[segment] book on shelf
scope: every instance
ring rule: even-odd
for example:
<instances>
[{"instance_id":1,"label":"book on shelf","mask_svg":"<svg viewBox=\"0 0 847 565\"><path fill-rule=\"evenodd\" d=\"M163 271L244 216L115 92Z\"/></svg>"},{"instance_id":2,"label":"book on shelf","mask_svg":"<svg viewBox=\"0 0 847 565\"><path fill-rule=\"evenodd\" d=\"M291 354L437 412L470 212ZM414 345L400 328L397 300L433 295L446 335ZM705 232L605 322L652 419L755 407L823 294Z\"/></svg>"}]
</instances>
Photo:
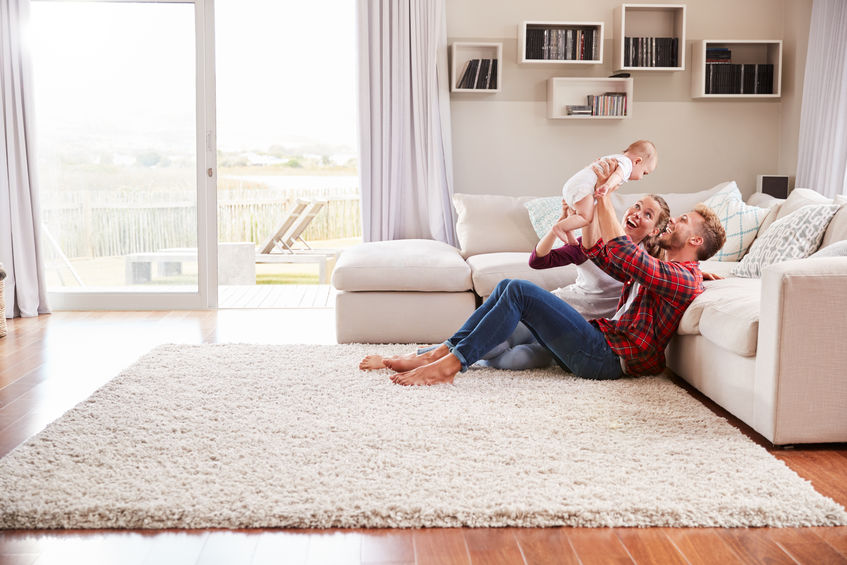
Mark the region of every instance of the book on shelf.
<instances>
[{"instance_id":1,"label":"book on shelf","mask_svg":"<svg viewBox=\"0 0 847 565\"><path fill-rule=\"evenodd\" d=\"M488 84L491 60L489 59L481 59L479 71L475 84L473 88L478 89L488 89Z\"/></svg>"},{"instance_id":2,"label":"book on shelf","mask_svg":"<svg viewBox=\"0 0 847 565\"><path fill-rule=\"evenodd\" d=\"M731 62L731 49L724 47L706 47L706 62Z\"/></svg>"},{"instance_id":3,"label":"book on shelf","mask_svg":"<svg viewBox=\"0 0 847 565\"><path fill-rule=\"evenodd\" d=\"M607 92L601 95L587 95L587 105L591 108L591 116L626 116L628 111L627 106L627 97L626 93L620 92Z\"/></svg>"},{"instance_id":4,"label":"book on shelf","mask_svg":"<svg viewBox=\"0 0 847 565\"><path fill-rule=\"evenodd\" d=\"M585 115L589 116L592 115L592 107L589 105L566 105L566 110L568 115Z\"/></svg>"},{"instance_id":5,"label":"book on shelf","mask_svg":"<svg viewBox=\"0 0 847 565\"><path fill-rule=\"evenodd\" d=\"M465 68L461 78L457 84L457 88L462 89L470 88L471 81L475 82L479 63L479 59L469 59L465 65Z\"/></svg>"},{"instance_id":6,"label":"book on shelf","mask_svg":"<svg viewBox=\"0 0 847 565\"><path fill-rule=\"evenodd\" d=\"M624 37L624 67L678 67L678 38L672 37Z\"/></svg>"},{"instance_id":7,"label":"book on shelf","mask_svg":"<svg viewBox=\"0 0 847 565\"><path fill-rule=\"evenodd\" d=\"M706 64L705 73L705 94L773 94L773 84L774 64L735 64L728 62L711 62Z\"/></svg>"},{"instance_id":8,"label":"book on shelf","mask_svg":"<svg viewBox=\"0 0 847 565\"><path fill-rule=\"evenodd\" d=\"M525 60L558 61L573 61L594 60L594 55L597 51L596 47L599 34L595 28L527 27L525 37Z\"/></svg>"},{"instance_id":9,"label":"book on shelf","mask_svg":"<svg viewBox=\"0 0 847 565\"><path fill-rule=\"evenodd\" d=\"M456 85L456 89L481 90L495 90L497 83L497 75L498 59L470 59L466 64L460 79Z\"/></svg>"},{"instance_id":10,"label":"book on shelf","mask_svg":"<svg viewBox=\"0 0 847 565\"><path fill-rule=\"evenodd\" d=\"M498 88L498 59L492 59L491 64L490 78L488 85L488 89L495 90Z\"/></svg>"}]
</instances>

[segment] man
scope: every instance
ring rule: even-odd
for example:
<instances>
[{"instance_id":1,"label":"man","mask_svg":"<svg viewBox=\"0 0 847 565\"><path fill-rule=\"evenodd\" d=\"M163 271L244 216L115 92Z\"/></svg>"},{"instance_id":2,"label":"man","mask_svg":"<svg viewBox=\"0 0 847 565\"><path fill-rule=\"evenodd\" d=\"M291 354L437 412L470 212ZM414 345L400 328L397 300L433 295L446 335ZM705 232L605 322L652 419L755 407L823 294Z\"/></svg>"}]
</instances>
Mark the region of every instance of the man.
<instances>
[{"instance_id":1,"label":"man","mask_svg":"<svg viewBox=\"0 0 847 565\"><path fill-rule=\"evenodd\" d=\"M659 244L666 250L666 261L656 259L631 242L617 219L608 194L598 192L595 223L583 228L583 243L587 255L607 273L625 283L618 311L611 319L585 321L574 309L545 290L527 281L505 279L499 283L490 297L475 311L458 332L434 350L412 358L386 359L384 365L398 372L390 378L394 383L405 385L426 385L452 381L457 373L466 369L494 346L510 335L519 321L527 326L539 342L552 352L558 364L578 376L593 379L610 379L660 373L665 367L664 350L688 305L704 290L698 261L708 259L721 248L725 240L725 234L719 220L709 208L701 205L691 212L670 220ZM598 174L608 174L608 164L599 163Z\"/></svg>"}]
</instances>

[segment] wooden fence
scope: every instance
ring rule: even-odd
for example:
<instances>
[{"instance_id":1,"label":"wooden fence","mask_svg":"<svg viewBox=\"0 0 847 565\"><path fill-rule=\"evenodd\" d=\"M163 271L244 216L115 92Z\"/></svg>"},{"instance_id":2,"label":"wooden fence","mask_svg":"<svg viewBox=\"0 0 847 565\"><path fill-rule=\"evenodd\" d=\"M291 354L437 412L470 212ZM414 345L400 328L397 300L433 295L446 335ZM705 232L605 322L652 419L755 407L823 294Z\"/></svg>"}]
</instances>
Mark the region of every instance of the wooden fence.
<instances>
[{"instance_id":1,"label":"wooden fence","mask_svg":"<svg viewBox=\"0 0 847 565\"><path fill-rule=\"evenodd\" d=\"M168 248L197 246L197 211L193 193L169 191L81 191L61 193L61 203L54 198L42 207L43 223L68 258L116 256ZM327 200L328 204L310 224L302 236L307 241L360 237L362 233L360 199L357 189L310 190L299 195L290 191L244 189L220 191L218 199L218 240L222 242L247 241L259 243L265 240L285 217L298 198Z\"/></svg>"}]
</instances>

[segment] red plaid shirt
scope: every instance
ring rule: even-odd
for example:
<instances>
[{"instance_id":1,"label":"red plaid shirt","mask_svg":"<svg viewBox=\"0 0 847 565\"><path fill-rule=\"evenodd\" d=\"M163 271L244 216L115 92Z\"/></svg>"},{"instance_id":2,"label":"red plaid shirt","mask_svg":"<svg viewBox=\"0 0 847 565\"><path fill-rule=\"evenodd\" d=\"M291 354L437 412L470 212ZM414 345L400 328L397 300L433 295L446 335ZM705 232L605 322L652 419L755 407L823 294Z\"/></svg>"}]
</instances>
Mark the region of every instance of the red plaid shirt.
<instances>
[{"instance_id":1,"label":"red plaid shirt","mask_svg":"<svg viewBox=\"0 0 847 565\"><path fill-rule=\"evenodd\" d=\"M684 312L693 299L704 291L702 275L697 261L679 262L664 261L654 258L624 235L605 243L601 239L590 249L586 250L586 255L608 274L625 283L619 303L619 308L626 302L633 282L638 281L641 287L633 302L619 320L600 319L590 321L601 330L612 350L624 360L628 375L649 375L661 373L665 367L665 348L677 327Z\"/></svg>"}]
</instances>

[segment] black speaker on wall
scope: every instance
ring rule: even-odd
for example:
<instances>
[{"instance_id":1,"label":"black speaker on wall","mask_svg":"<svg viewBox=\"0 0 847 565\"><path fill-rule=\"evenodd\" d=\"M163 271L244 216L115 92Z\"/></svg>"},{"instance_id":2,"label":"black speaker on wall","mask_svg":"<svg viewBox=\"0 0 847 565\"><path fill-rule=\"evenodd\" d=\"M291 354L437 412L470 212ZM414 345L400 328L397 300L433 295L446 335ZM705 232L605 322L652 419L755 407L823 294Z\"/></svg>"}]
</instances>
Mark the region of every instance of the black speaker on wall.
<instances>
[{"instance_id":1,"label":"black speaker on wall","mask_svg":"<svg viewBox=\"0 0 847 565\"><path fill-rule=\"evenodd\" d=\"M783 199L787 198L789 191L789 177L784 175L757 175L757 191L774 197Z\"/></svg>"}]
</instances>

